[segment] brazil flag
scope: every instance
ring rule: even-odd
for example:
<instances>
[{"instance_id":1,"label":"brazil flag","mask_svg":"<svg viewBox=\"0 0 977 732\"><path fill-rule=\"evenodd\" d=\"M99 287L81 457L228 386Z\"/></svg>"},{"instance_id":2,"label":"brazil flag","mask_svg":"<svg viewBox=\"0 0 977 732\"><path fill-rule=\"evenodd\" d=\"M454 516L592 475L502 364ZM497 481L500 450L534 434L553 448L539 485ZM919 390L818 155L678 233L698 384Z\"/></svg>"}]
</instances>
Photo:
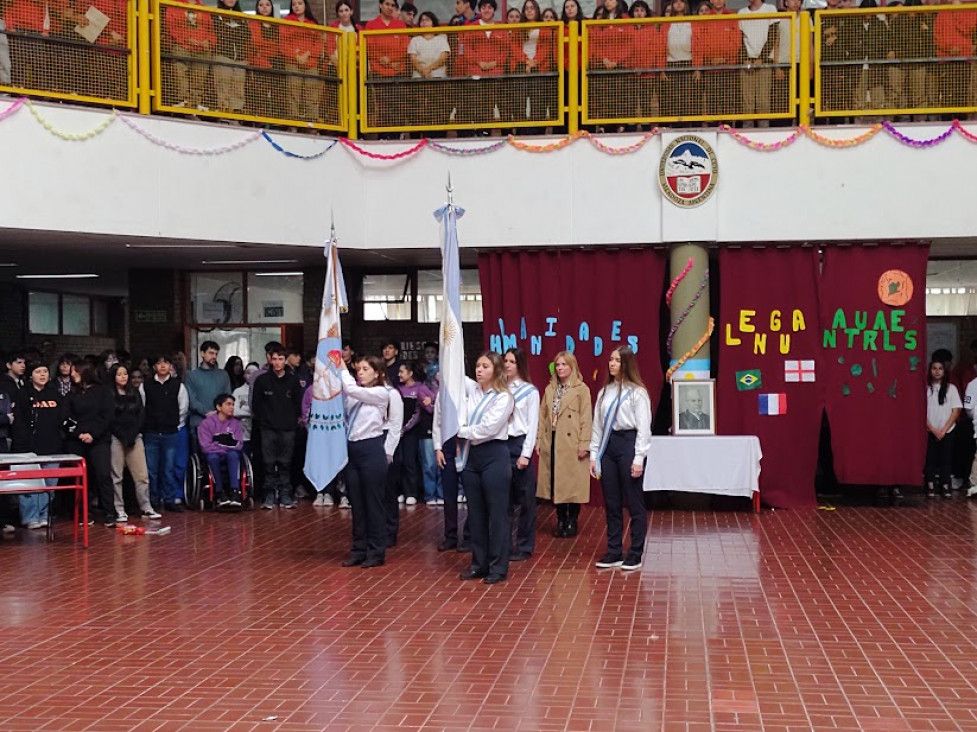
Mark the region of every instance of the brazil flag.
<instances>
[{"instance_id":1,"label":"brazil flag","mask_svg":"<svg viewBox=\"0 0 977 732\"><path fill-rule=\"evenodd\" d=\"M751 370L739 371L735 372L736 385L738 391L745 391L758 389L762 386L760 369Z\"/></svg>"}]
</instances>

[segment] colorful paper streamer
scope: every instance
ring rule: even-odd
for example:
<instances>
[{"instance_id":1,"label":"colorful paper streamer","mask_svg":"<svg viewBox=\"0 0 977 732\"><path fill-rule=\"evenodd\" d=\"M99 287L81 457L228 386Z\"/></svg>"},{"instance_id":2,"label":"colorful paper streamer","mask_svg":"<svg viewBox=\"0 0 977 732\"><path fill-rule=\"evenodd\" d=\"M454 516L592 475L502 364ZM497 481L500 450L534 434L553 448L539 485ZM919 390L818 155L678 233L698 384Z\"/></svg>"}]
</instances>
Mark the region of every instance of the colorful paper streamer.
<instances>
[{"instance_id":1,"label":"colorful paper streamer","mask_svg":"<svg viewBox=\"0 0 977 732\"><path fill-rule=\"evenodd\" d=\"M715 324L714 318L710 317L709 320L707 330L695 345L679 358L675 363L670 366L665 375L666 381L670 382L672 376L684 363L695 355L709 340L714 330Z\"/></svg>"},{"instance_id":2,"label":"colorful paper streamer","mask_svg":"<svg viewBox=\"0 0 977 732\"><path fill-rule=\"evenodd\" d=\"M689 305L682 311L674 323L671 327L667 336L666 348L668 353L671 354L671 348L674 337L681 325L695 307L709 283L709 270L706 268L697 290Z\"/></svg>"},{"instance_id":3,"label":"colorful paper streamer","mask_svg":"<svg viewBox=\"0 0 977 732\"><path fill-rule=\"evenodd\" d=\"M674 292L681 281L687 276L694 266L694 261L692 257L690 257L687 262L686 266L676 278L674 278L665 294L666 305L670 306Z\"/></svg>"}]
</instances>

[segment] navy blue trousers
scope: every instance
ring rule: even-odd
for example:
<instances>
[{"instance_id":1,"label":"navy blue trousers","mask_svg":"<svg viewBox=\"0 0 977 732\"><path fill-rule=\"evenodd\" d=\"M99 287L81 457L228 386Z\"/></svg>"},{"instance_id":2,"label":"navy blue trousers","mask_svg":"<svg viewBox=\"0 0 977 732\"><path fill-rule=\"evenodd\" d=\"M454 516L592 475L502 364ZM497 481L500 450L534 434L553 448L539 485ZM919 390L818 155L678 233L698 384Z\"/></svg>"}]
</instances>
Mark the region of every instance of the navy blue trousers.
<instances>
[{"instance_id":1,"label":"navy blue trousers","mask_svg":"<svg viewBox=\"0 0 977 732\"><path fill-rule=\"evenodd\" d=\"M352 515L352 557L362 559L384 559L387 542L387 529L385 505L387 459L384 449L384 437L378 437L348 442L348 464L345 472L348 497L351 505Z\"/></svg>"},{"instance_id":2,"label":"navy blue trousers","mask_svg":"<svg viewBox=\"0 0 977 732\"><path fill-rule=\"evenodd\" d=\"M505 440L494 440L470 448L468 460L462 475L462 479L468 501L468 514L471 536L472 562L471 567L475 572L507 576L511 538L511 523L509 513L510 486L512 474L509 454Z\"/></svg>"},{"instance_id":3,"label":"navy blue trousers","mask_svg":"<svg viewBox=\"0 0 977 732\"><path fill-rule=\"evenodd\" d=\"M647 517L642 486L642 478L631 478L631 467L635 453L636 430L612 432L605 452L601 459L601 483L604 496L607 526L607 550L610 554L621 555L623 540L623 510L625 506L630 516L631 553L642 556L647 529Z\"/></svg>"}]
</instances>

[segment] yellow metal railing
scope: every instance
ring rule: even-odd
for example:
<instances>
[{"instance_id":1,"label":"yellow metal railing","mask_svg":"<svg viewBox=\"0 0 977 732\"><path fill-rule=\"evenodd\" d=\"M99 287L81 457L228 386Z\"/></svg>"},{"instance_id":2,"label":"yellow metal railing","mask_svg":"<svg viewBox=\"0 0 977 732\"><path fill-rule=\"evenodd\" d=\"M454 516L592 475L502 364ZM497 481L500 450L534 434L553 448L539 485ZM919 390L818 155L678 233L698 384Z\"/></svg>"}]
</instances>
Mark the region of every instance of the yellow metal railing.
<instances>
[{"instance_id":1,"label":"yellow metal railing","mask_svg":"<svg viewBox=\"0 0 977 732\"><path fill-rule=\"evenodd\" d=\"M7 2L0 31L0 92L160 112L336 132L355 137L362 133L556 128L574 132L581 125L594 126L783 119L808 124L812 114L822 120L856 117L959 115L977 113L977 4L818 11L816 15L786 13L550 23L360 32L357 37L332 28L161 0L94 0L82 14L69 3Z\"/></svg>"},{"instance_id":2,"label":"yellow metal railing","mask_svg":"<svg viewBox=\"0 0 977 732\"><path fill-rule=\"evenodd\" d=\"M70 3L46 3L21 1L3 4L4 35L9 49L9 79L0 77L0 92L122 107L136 107L137 36L136 31L136 0L94 0L83 13ZM0 70L8 65L0 62Z\"/></svg>"},{"instance_id":3,"label":"yellow metal railing","mask_svg":"<svg viewBox=\"0 0 977 732\"><path fill-rule=\"evenodd\" d=\"M507 25L448 27L364 31L359 34L359 128L365 133L396 131L538 127L563 125L565 112L564 85L564 52L562 28L557 22Z\"/></svg>"},{"instance_id":4,"label":"yellow metal railing","mask_svg":"<svg viewBox=\"0 0 977 732\"><path fill-rule=\"evenodd\" d=\"M171 0L153 0L152 45L152 107L154 111L338 131L347 131L348 34L329 27L189 5Z\"/></svg>"},{"instance_id":5,"label":"yellow metal railing","mask_svg":"<svg viewBox=\"0 0 977 732\"><path fill-rule=\"evenodd\" d=\"M914 7L897 7L821 11L815 17L813 34L815 81L815 114L820 117L887 116L930 114L956 115L977 112L977 59L974 52L974 36L977 29L977 5L926 5Z\"/></svg>"},{"instance_id":6,"label":"yellow metal railing","mask_svg":"<svg viewBox=\"0 0 977 732\"><path fill-rule=\"evenodd\" d=\"M680 20L672 18L584 21L582 34L581 117L583 124L632 124L670 122L792 119L797 117L800 70L800 16L789 13L760 13L747 16L736 14L685 16Z\"/></svg>"}]
</instances>

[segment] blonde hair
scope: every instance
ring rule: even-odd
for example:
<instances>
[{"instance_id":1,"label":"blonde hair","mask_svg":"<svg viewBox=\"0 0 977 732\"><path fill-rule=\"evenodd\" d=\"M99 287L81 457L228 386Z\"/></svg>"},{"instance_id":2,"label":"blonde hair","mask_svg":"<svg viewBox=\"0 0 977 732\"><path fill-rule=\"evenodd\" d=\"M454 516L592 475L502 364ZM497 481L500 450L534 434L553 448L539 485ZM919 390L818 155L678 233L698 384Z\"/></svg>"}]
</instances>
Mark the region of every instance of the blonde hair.
<instances>
[{"instance_id":1,"label":"blonde hair","mask_svg":"<svg viewBox=\"0 0 977 732\"><path fill-rule=\"evenodd\" d=\"M485 351L479 355L478 359L485 358L493 365L493 378L489 386L494 390L500 393L509 393L507 378L506 377L503 357L499 353L492 351Z\"/></svg>"},{"instance_id":2,"label":"blonde hair","mask_svg":"<svg viewBox=\"0 0 977 732\"><path fill-rule=\"evenodd\" d=\"M573 386L584 381L580 373L578 363L572 352L565 350L558 353L554 356L553 363L562 358L571 369L571 373L568 382L568 386ZM551 383L557 386L560 384L559 379L554 368L551 379Z\"/></svg>"}]
</instances>

